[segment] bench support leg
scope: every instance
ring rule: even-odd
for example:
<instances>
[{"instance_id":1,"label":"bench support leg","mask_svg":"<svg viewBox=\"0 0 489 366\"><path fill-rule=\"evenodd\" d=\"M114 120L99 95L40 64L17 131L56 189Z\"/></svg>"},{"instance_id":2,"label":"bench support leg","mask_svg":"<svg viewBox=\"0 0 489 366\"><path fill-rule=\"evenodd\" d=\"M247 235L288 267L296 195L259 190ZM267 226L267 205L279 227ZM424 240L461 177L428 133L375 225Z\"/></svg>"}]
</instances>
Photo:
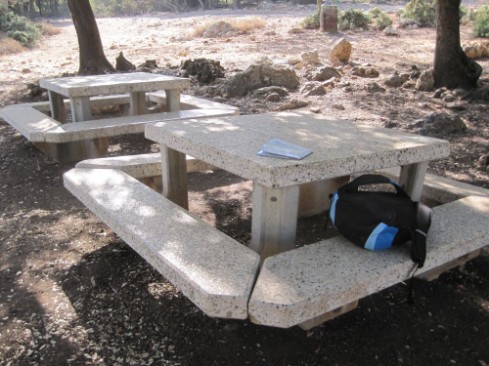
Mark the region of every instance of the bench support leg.
<instances>
[{"instance_id":1,"label":"bench support leg","mask_svg":"<svg viewBox=\"0 0 489 366\"><path fill-rule=\"evenodd\" d=\"M162 164L162 175L163 195L171 201L188 210L188 188L186 164L186 155L170 148L165 145L160 145Z\"/></svg>"},{"instance_id":2,"label":"bench support leg","mask_svg":"<svg viewBox=\"0 0 489 366\"><path fill-rule=\"evenodd\" d=\"M416 276L418 278L428 281L432 281L438 279L441 274L454 268L463 266L466 263L480 255L483 249L479 249L475 251L467 254L466 254L459 258L448 262L440 266L427 271Z\"/></svg>"},{"instance_id":3,"label":"bench support leg","mask_svg":"<svg viewBox=\"0 0 489 366\"><path fill-rule=\"evenodd\" d=\"M358 305L358 300L342 306L338 308L324 314L320 315L316 317L299 324L300 327L304 330L308 330L320 325L327 321L344 314L355 309Z\"/></svg>"},{"instance_id":4,"label":"bench support leg","mask_svg":"<svg viewBox=\"0 0 489 366\"><path fill-rule=\"evenodd\" d=\"M425 176L428 165L428 162L423 162L402 166L399 179L399 183L410 196L412 200L417 201L421 200L424 181Z\"/></svg>"},{"instance_id":5,"label":"bench support leg","mask_svg":"<svg viewBox=\"0 0 489 366\"><path fill-rule=\"evenodd\" d=\"M269 188L256 183L255 182L253 190L252 207L253 211L252 216L252 235L250 248L259 253L263 261L266 257L295 248L299 197L299 186L295 186L279 188Z\"/></svg>"},{"instance_id":6,"label":"bench support leg","mask_svg":"<svg viewBox=\"0 0 489 366\"><path fill-rule=\"evenodd\" d=\"M56 160L63 162L75 162L87 159L97 158L105 155L108 149L108 142L107 138L98 138L98 139L78 141L70 143L67 147L63 147L61 151L57 154L60 156ZM78 97L70 99L73 122L92 120L92 113L90 99L89 97Z\"/></svg>"}]
</instances>

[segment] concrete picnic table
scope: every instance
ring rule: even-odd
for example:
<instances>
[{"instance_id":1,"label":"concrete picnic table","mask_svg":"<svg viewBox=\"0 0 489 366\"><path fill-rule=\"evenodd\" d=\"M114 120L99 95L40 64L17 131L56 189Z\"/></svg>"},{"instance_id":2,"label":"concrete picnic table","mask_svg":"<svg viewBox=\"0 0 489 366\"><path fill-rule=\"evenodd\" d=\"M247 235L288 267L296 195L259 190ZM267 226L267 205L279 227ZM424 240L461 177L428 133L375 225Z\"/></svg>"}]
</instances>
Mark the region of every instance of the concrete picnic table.
<instances>
[{"instance_id":1,"label":"concrete picnic table","mask_svg":"<svg viewBox=\"0 0 489 366\"><path fill-rule=\"evenodd\" d=\"M188 79L177 77L141 72L131 73L110 74L46 79L40 79L40 86L48 90L49 99L53 118L61 122L66 119L65 107L63 101L63 97L67 97L70 101L73 121L83 121L92 119L90 103L90 97L102 95L111 95L129 93L130 97L130 115L137 115L147 113L145 93L150 91L165 90L166 94L168 111L178 111L180 107L180 90L190 87L190 83Z\"/></svg>"},{"instance_id":2,"label":"concrete picnic table","mask_svg":"<svg viewBox=\"0 0 489 366\"><path fill-rule=\"evenodd\" d=\"M164 90L166 94L166 111L171 112L180 111L180 98L181 90L189 87L190 83L188 79L151 73L137 72L133 73L127 73L81 76L44 79L40 79L40 86L48 90L51 115L58 122L65 123L67 119L64 98L69 98L73 123L92 120L92 114L91 97L120 95L129 93L130 108L129 112L131 116L147 114L146 92ZM80 160L103 156L108 149L108 141L105 137L91 140L81 141L63 145L56 145L49 148L54 151L51 155L62 156L71 156L65 160Z\"/></svg>"},{"instance_id":3,"label":"concrete picnic table","mask_svg":"<svg viewBox=\"0 0 489 366\"><path fill-rule=\"evenodd\" d=\"M448 141L339 120L332 120L316 114L281 112L283 113L251 115L197 120L187 120L177 124L163 122L145 125L146 138L161 143L163 194L172 201L188 209L188 194L185 158L186 154L242 177L253 181L253 192L252 235L250 247L260 254L262 259L295 248L295 243L301 186L312 184L314 189L326 194L320 189L331 180L357 173L392 167L401 166L399 181L414 200L420 200L428 161L447 157L450 151ZM312 150L312 154L300 160L265 157L257 155L263 144L273 138L277 138Z\"/></svg>"}]
</instances>

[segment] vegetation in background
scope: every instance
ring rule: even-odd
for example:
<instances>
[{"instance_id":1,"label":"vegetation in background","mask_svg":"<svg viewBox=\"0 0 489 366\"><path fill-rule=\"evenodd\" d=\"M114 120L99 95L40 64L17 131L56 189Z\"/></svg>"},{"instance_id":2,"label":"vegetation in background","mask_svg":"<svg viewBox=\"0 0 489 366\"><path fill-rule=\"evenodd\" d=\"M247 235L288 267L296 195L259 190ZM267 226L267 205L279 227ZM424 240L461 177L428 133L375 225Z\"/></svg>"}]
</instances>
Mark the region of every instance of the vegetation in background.
<instances>
[{"instance_id":1,"label":"vegetation in background","mask_svg":"<svg viewBox=\"0 0 489 366\"><path fill-rule=\"evenodd\" d=\"M26 17L15 14L9 9L5 3L2 3L0 10L0 32L6 34L6 36L15 40L24 46L28 47L32 47L39 38L40 38L41 34L40 28L26 18Z\"/></svg>"},{"instance_id":2,"label":"vegetation in background","mask_svg":"<svg viewBox=\"0 0 489 366\"><path fill-rule=\"evenodd\" d=\"M304 19L301 24L303 28L308 29L318 29L320 26L320 22L319 11L317 10L309 16Z\"/></svg>"},{"instance_id":3,"label":"vegetation in background","mask_svg":"<svg viewBox=\"0 0 489 366\"><path fill-rule=\"evenodd\" d=\"M399 14L401 22L414 21L418 26L423 27L432 27L436 26L436 9L434 0L412 0L404 7L406 8L400 10Z\"/></svg>"},{"instance_id":4,"label":"vegetation in background","mask_svg":"<svg viewBox=\"0 0 489 366\"><path fill-rule=\"evenodd\" d=\"M343 13L342 11L339 17L339 29L344 30L351 29L349 30L362 29L367 29L371 21L370 17L365 13L361 11L351 8Z\"/></svg>"},{"instance_id":5,"label":"vegetation in background","mask_svg":"<svg viewBox=\"0 0 489 366\"><path fill-rule=\"evenodd\" d=\"M369 15L373 23L373 25L375 29L382 30L393 24L392 19L384 12L378 8L373 8L369 11Z\"/></svg>"},{"instance_id":6,"label":"vegetation in background","mask_svg":"<svg viewBox=\"0 0 489 366\"><path fill-rule=\"evenodd\" d=\"M240 33L247 33L256 29L265 28L266 22L263 18L255 17L250 18L236 19L230 18L225 21L222 20L203 24L195 27L193 34L194 37L204 37L211 38L229 36Z\"/></svg>"},{"instance_id":7,"label":"vegetation in background","mask_svg":"<svg viewBox=\"0 0 489 366\"><path fill-rule=\"evenodd\" d=\"M484 5L478 9L475 15L474 24L474 30L477 36L489 38L489 5Z\"/></svg>"}]
</instances>

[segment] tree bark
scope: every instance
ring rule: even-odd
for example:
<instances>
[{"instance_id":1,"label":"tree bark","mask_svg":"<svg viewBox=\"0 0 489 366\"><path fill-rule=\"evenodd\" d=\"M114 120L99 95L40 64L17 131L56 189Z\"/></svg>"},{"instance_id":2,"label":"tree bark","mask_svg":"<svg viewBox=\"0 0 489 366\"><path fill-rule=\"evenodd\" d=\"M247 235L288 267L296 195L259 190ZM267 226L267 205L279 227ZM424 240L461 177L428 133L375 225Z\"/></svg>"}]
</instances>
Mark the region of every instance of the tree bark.
<instances>
[{"instance_id":1,"label":"tree bark","mask_svg":"<svg viewBox=\"0 0 489 366\"><path fill-rule=\"evenodd\" d=\"M477 81L483 69L474 61L468 59L460 44L460 32L459 9L461 0L437 0L437 25L436 42L434 66L434 79L435 87L446 87L450 89L459 88L469 89L477 87Z\"/></svg>"},{"instance_id":2,"label":"tree bark","mask_svg":"<svg viewBox=\"0 0 489 366\"><path fill-rule=\"evenodd\" d=\"M68 0L68 5L76 31L79 45L79 69L78 73L82 75L94 75L115 72L114 68L107 59L104 52L99 32L89 0Z\"/></svg>"}]
</instances>

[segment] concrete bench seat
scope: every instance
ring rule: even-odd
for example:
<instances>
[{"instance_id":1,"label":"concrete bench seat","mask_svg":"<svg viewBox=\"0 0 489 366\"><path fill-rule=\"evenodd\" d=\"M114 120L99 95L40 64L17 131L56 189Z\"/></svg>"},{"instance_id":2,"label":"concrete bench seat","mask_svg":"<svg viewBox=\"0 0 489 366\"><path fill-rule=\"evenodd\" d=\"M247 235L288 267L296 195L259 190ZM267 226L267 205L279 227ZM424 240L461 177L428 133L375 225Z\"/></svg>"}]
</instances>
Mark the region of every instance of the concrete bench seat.
<instances>
[{"instance_id":1,"label":"concrete bench seat","mask_svg":"<svg viewBox=\"0 0 489 366\"><path fill-rule=\"evenodd\" d=\"M137 179L150 178L161 178L162 171L161 162L161 153L148 153L145 154L118 156L85 160L76 164L76 168L95 169L116 169L124 172ZM189 156L187 156L187 172L189 173L217 169L209 164Z\"/></svg>"},{"instance_id":2,"label":"concrete bench seat","mask_svg":"<svg viewBox=\"0 0 489 366\"><path fill-rule=\"evenodd\" d=\"M265 260L253 291L249 304L249 317L254 323L284 328L300 325L307 330L331 318L354 308L359 300L369 295L396 284L409 278L413 265L409 257L409 246L403 246L383 252L373 252L357 247L340 236L277 255ZM433 208L433 222L427 238L427 257L424 267L418 270L417 276L421 277L425 274L479 250L489 244L489 197L471 196Z\"/></svg>"},{"instance_id":3,"label":"concrete bench seat","mask_svg":"<svg viewBox=\"0 0 489 366\"><path fill-rule=\"evenodd\" d=\"M248 317L247 305L259 266L259 255L228 236L193 216L186 211L123 172L112 169L85 169L75 168L64 174L64 186L149 263L171 282L202 311L211 317L243 319Z\"/></svg>"},{"instance_id":4,"label":"concrete bench seat","mask_svg":"<svg viewBox=\"0 0 489 366\"><path fill-rule=\"evenodd\" d=\"M19 104L17 105L10 105L0 110L0 118L2 118L24 136L28 140L32 142L45 142L45 132L60 125L61 124L40 111L34 108L29 104Z\"/></svg>"},{"instance_id":5,"label":"concrete bench seat","mask_svg":"<svg viewBox=\"0 0 489 366\"><path fill-rule=\"evenodd\" d=\"M238 112L238 108L233 106L206 99L183 94L180 95L180 106L182 110L199 108L203 109L207 108L216 109L229 109ZM91 107L102 107L112 105L122 105L129 104L130 99L128 94L117 94L119 95L102 96L98 96L90 98ZM163 106L166 102L166 95L165 91L158 91L146 93L146 97L147 101L153 102ZM50 104L47 102L39 102L29 103L30 106L42 112L48 113L50 110ZM65 108L70 109L69 99L64 100Z\"/></svg>"},{"instance_id":6,"label":"concrete bench seat","mask_svg":"<svg viewBox=\"0 0 489 366\"><path fill-rule=\"evenodd\" d=\"M45 142L54 143L62 143L96 138L116 136L139 133L143 133L145 124L165 120L163 121L182 120L192 118L206 118L232 115L236 112L228 109L192 109L173 112L164 112L133 116L115 117L111 118L61 124L54 128L44 131Z\"/></svg>"}]
</instances>

